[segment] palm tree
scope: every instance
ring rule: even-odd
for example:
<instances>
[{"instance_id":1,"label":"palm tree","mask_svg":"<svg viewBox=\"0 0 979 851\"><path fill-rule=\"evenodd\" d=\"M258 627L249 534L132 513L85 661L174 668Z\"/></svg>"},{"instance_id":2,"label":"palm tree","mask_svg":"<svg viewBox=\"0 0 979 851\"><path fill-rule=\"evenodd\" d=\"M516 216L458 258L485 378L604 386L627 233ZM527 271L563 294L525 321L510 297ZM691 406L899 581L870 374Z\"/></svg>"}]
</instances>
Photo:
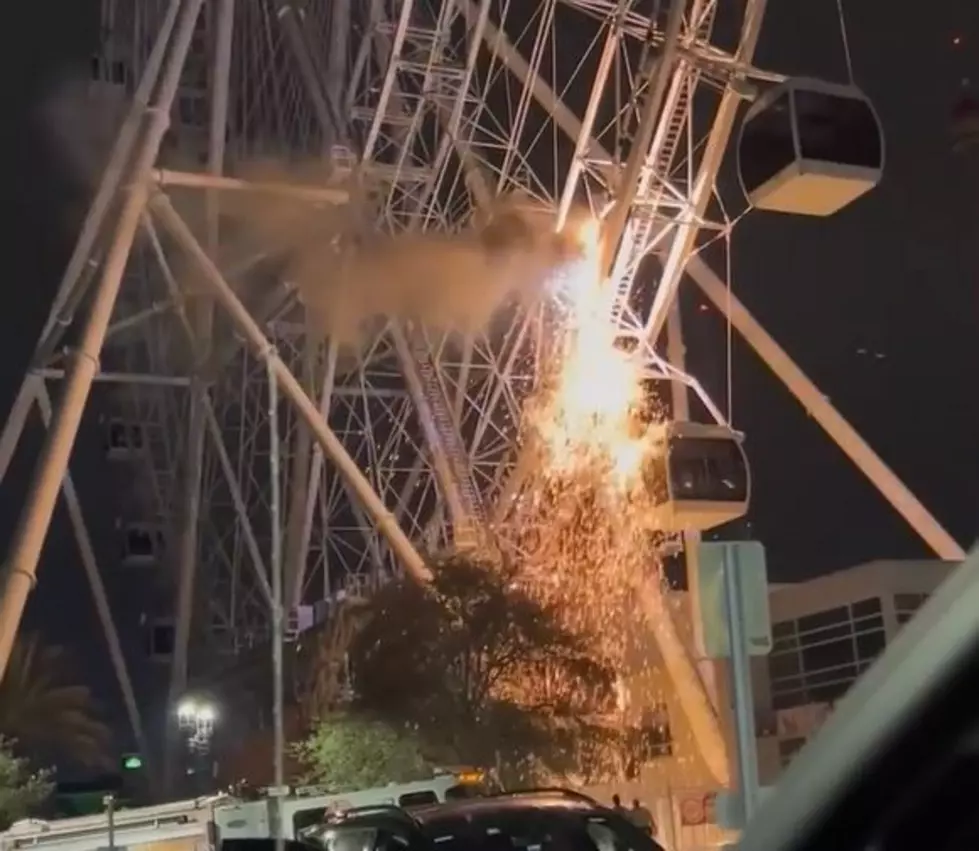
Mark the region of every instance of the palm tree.
<instances>
[{"instance_id":1,"label":"palm tree","mask_svg":"<svg viewBox=\"0 0 979 851\"><path fill-rule=\"evenodd\" d=\"M84 765L103 768L110 765L109 755L112 736L110 729L98 719L96 705L89 688L77 682L64 647L45 644L37 634L21 634L15 643L6 672L0 684L0 735L15 741L21 750L32 754L56 752Z\"/></svg>"}]
</instances>

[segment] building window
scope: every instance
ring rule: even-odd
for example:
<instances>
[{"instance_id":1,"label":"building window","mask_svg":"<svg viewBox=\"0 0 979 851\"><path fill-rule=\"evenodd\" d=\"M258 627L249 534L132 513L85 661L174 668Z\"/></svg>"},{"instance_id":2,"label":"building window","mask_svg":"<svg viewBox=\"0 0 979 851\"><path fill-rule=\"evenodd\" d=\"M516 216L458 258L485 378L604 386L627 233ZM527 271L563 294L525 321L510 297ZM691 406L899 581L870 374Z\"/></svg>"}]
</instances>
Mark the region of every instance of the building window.
<instances>
[{"instance_id":1,"label":"building window","mask_svg":"<svg viewBox=\"0 0 979 851\"><path fill-rule=\"evenodd\" d=\"M107 82L117 85L124 85L129 77L126 63L120 60L109 60L99 55L95 55L90 58L90 72L92 81Z\"/></svg>"},{"instance_id":2,"label":"building window","mask_svg":"<svg viewBox=\"0 0 979 851\"><path fill-rule=\"evenodd\" d=\"M192 127L206 127L208 122L208 112L206 100L202 97L191 94L184 94L179 97L177 105L178 117L180 124Z\"/></svg>"},{"instance_id":3,"label":"building window","mask_svg":"<svg viewBox=\"0 0 979 851\"><path fill-rule=\"evenodd\" d=\"M795 737L780 740L778 744L779 756L781 764L784 769L805 744L807 740L803 737Z\"/></svg>"},{"instance_id":4,"label":"building window","mask_svg":"<svg viewBox=\"0 0 979 851\"><path fill-rule=\"evenodd\" d=\"M106 430L106 448L110 458L120 458L139 453L145 449L145 436L143 427L140 423L130 422L124 419L113 418L108 422Z\"/></svg>"},{"instance_id":5,"label":"building window","mask_svg":"<svg viewBox=\"0 0 979 851\"><path fill-rule=\"evenodd\" d=\"M403 794L398 800L398 805L403 808L423 806L438 803L438 799L436 795L433 791L428 790Z\"/></svg>"},{"instance_id":6,"label":"building window","mask_svg":"<svg viewBox=\"0 0 979 851\"><path fill-rule=\"evenodd\" d=\"M123 547L123 565L128 566L144 566L157 564L164 554L165 548L165 537L162 528L154 524L138 523L130 523L124 528Z\"/></svg>"},{"instance_id":7,"label":"building window","mask_svg":"<svg viewBox=\"0 0 979 851\"><path fill-rule=\"evenodd\" d=\"M896 619L899 625L903 625L912 619L915 614L928 598L928 594L918 593L900 593L894 595L894 603Z\"/></svg>"},{"instance_id":8,"label":"building window","mask_svg":"<svg viewBox=\"0 0 979 851\"><path fill-rule=\"evenodd\" d=\"M173 622L167 619L158 619L151 623L146 637L147 641L146 650L150 658L159 661L168 661L172 656L175 646L175 628Z\"/></svg>"},{"instance_id":9,"label":"building window","mask_svg":"<svg viewBox=\"0 0 979 851\"><path fill-rule=\"evenodd\" d=\"M773 624L773 648L768 661L774 709L785 709L809 703L830 703L841 697L857 678L879 655L886 643L882 609L880 598L870 598L847 605Z\"/></svg>"}]
</instances>

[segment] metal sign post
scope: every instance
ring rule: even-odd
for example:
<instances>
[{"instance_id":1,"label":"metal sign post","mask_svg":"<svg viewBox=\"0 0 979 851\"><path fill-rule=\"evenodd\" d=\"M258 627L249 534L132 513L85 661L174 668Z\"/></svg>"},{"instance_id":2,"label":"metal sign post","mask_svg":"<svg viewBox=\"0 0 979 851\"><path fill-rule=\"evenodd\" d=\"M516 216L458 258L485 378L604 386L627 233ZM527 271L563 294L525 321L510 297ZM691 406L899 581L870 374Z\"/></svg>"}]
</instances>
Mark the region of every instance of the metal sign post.
<instances>
[{"instance_id":1,"label":"metal sign post","mask_svg":"<svg viewBox=\"0 0 979 851\"><path fill-rule=\"evenodd\" d=\"M750 665L750 652L745 622L744 603L740 577L740 551L736 545L732 544L724 547L723 562L724 586L731 666L731 673L737 745L739 787L745 823L750 818L757 804L759 785L758 762Z\"/></svg>"},{"instance_id":2,"label":"metal sign post","mask_svg":"<svg viewBox=\"0 0 979 851\"><path fill-rule=\"evenodd\" d=\"M716 797L717 825L731 829L741 829L755 810L766 790L760 787L751 668L751 657L768 655L772 645L765 550L757 541L703 542L699 548L697 562L702 592L702 627L706 650L710 658L730 660L732 705L737 751L737 788L719 792Z\"/></svg>"}]
</instances>

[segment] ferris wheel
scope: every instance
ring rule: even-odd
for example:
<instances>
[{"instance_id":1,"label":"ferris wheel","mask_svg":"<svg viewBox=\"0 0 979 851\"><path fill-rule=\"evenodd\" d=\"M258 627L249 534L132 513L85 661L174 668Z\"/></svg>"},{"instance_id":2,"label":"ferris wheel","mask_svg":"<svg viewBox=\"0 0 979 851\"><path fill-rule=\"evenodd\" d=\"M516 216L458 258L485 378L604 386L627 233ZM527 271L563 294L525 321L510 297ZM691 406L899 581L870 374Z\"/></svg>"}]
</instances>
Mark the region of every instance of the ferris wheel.
<instances>
[{"instance_id":1,"label":"ferris wheel","mask_svg":"<svg viewBox=\"0 0 979 851\"><path fill-rule=\"evenodd\" d=\"M535 3L482 0L152 0L137 4L103 0L104 41L85 89L118 132L81 235L0 444L0 475L6 472L31 408L38 405L49 436L13 547L0 617L0 672L16 632L55 504L63 495L136 736L146 736L124 646L136 606L115 606L100 578L107 571L128 571L152 655L169 665L170 697L179 697L191 675L269 637L274 599L282 599L292 631L342 593L359 593L396 571L426 572L419 552L486 541L519 492L525 466L519 439L522 402L539 380L545 323L539 307L505 307L472 334L444 336L420 321L378 320L353 351L313 323L281 254L285 239L318 245L342 223L348 233L455 232L492 218L498 198L518 195L527 207L550 212L559 228L581 206L601 221L616 328L672 411L663 524L690 549L701 532L745 513L750 477L740 437L683 363L682 323L675 297L685 274L696 284L942 558L959 559L963 551L827 401L697 253L705 243L730 236L732 224L715 201L715 180L728 147L736 143L740 178L750 205L787 214L828 215L874 187L884 166L883 138L873 107L855 86L787 78L753 66L766 0L745 0L734 51L721 49L715 29L718 0L545 0ZM96 506L83 501L66 466L88 403L104 434L106 497ZM701 728L717 727L692 661L678 658L670 668ZM121 557L99 565L85 523L96 510L116 516ZM234 216L249 205L293 212L272 226L243 232ZM177 604L146 591L146 570L169 574ZM732 494L716 494L711 476L719 463L741 482ZM675 634L662 647L664 654L681 655Z\"/></svg>"}]
</instances>

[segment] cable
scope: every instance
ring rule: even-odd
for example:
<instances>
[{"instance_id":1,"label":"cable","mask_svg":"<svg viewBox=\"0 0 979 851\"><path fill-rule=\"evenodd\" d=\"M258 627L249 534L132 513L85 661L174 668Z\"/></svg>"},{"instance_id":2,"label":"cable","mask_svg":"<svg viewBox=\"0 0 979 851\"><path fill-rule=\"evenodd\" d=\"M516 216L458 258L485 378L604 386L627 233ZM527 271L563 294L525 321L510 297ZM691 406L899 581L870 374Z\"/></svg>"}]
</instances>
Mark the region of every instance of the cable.
<instances>
[{"instance_id":1,"label":"cable","mask_svg":"<svg viewBox=\"0 0 979 851\"><path fill-rule=\"evenodd\" d=\"M729 425L733 427L734 420L733 409L733 326L730 319L731 313L730 305L732 292L732 274L731 239L733 224L726 231L725 261L726 305L725 313L727 318L726 324L726 355L727 363L726 376L727 408L726 412Z\"/></svg>"},{"instance_id":2,"label":"cable","mask_svg":"<svg viewBox=\"0 0 979 851\"><path fill-rule=\"evenodd\" d=\"M724 239L726 296L729 308L732 292L733 266L731 246L732 235L734 228L753 208L750 204L733 219L728 212L719 189L715 185L713 193L719 205L724 222L723 229L697 250L699 254L708 246L719 240ZM726 386L726 422L733 427L733 327L728 309L725 324L726 346L726 368L725 372Z\"/></svg>"},{"instance_id":3,"label":"cable","mask_svg":"<svg viewBox=\"0 0 979 851\"><path fill-rule=\"evenodd\" d=\"M842 41L847 69L848 80L851 85L854 83L854 75L852 59L850 51L847 27L845 17L843 6L843 0L837 0L837 9L841 32Z\"/></svg>"}]
</instances>

